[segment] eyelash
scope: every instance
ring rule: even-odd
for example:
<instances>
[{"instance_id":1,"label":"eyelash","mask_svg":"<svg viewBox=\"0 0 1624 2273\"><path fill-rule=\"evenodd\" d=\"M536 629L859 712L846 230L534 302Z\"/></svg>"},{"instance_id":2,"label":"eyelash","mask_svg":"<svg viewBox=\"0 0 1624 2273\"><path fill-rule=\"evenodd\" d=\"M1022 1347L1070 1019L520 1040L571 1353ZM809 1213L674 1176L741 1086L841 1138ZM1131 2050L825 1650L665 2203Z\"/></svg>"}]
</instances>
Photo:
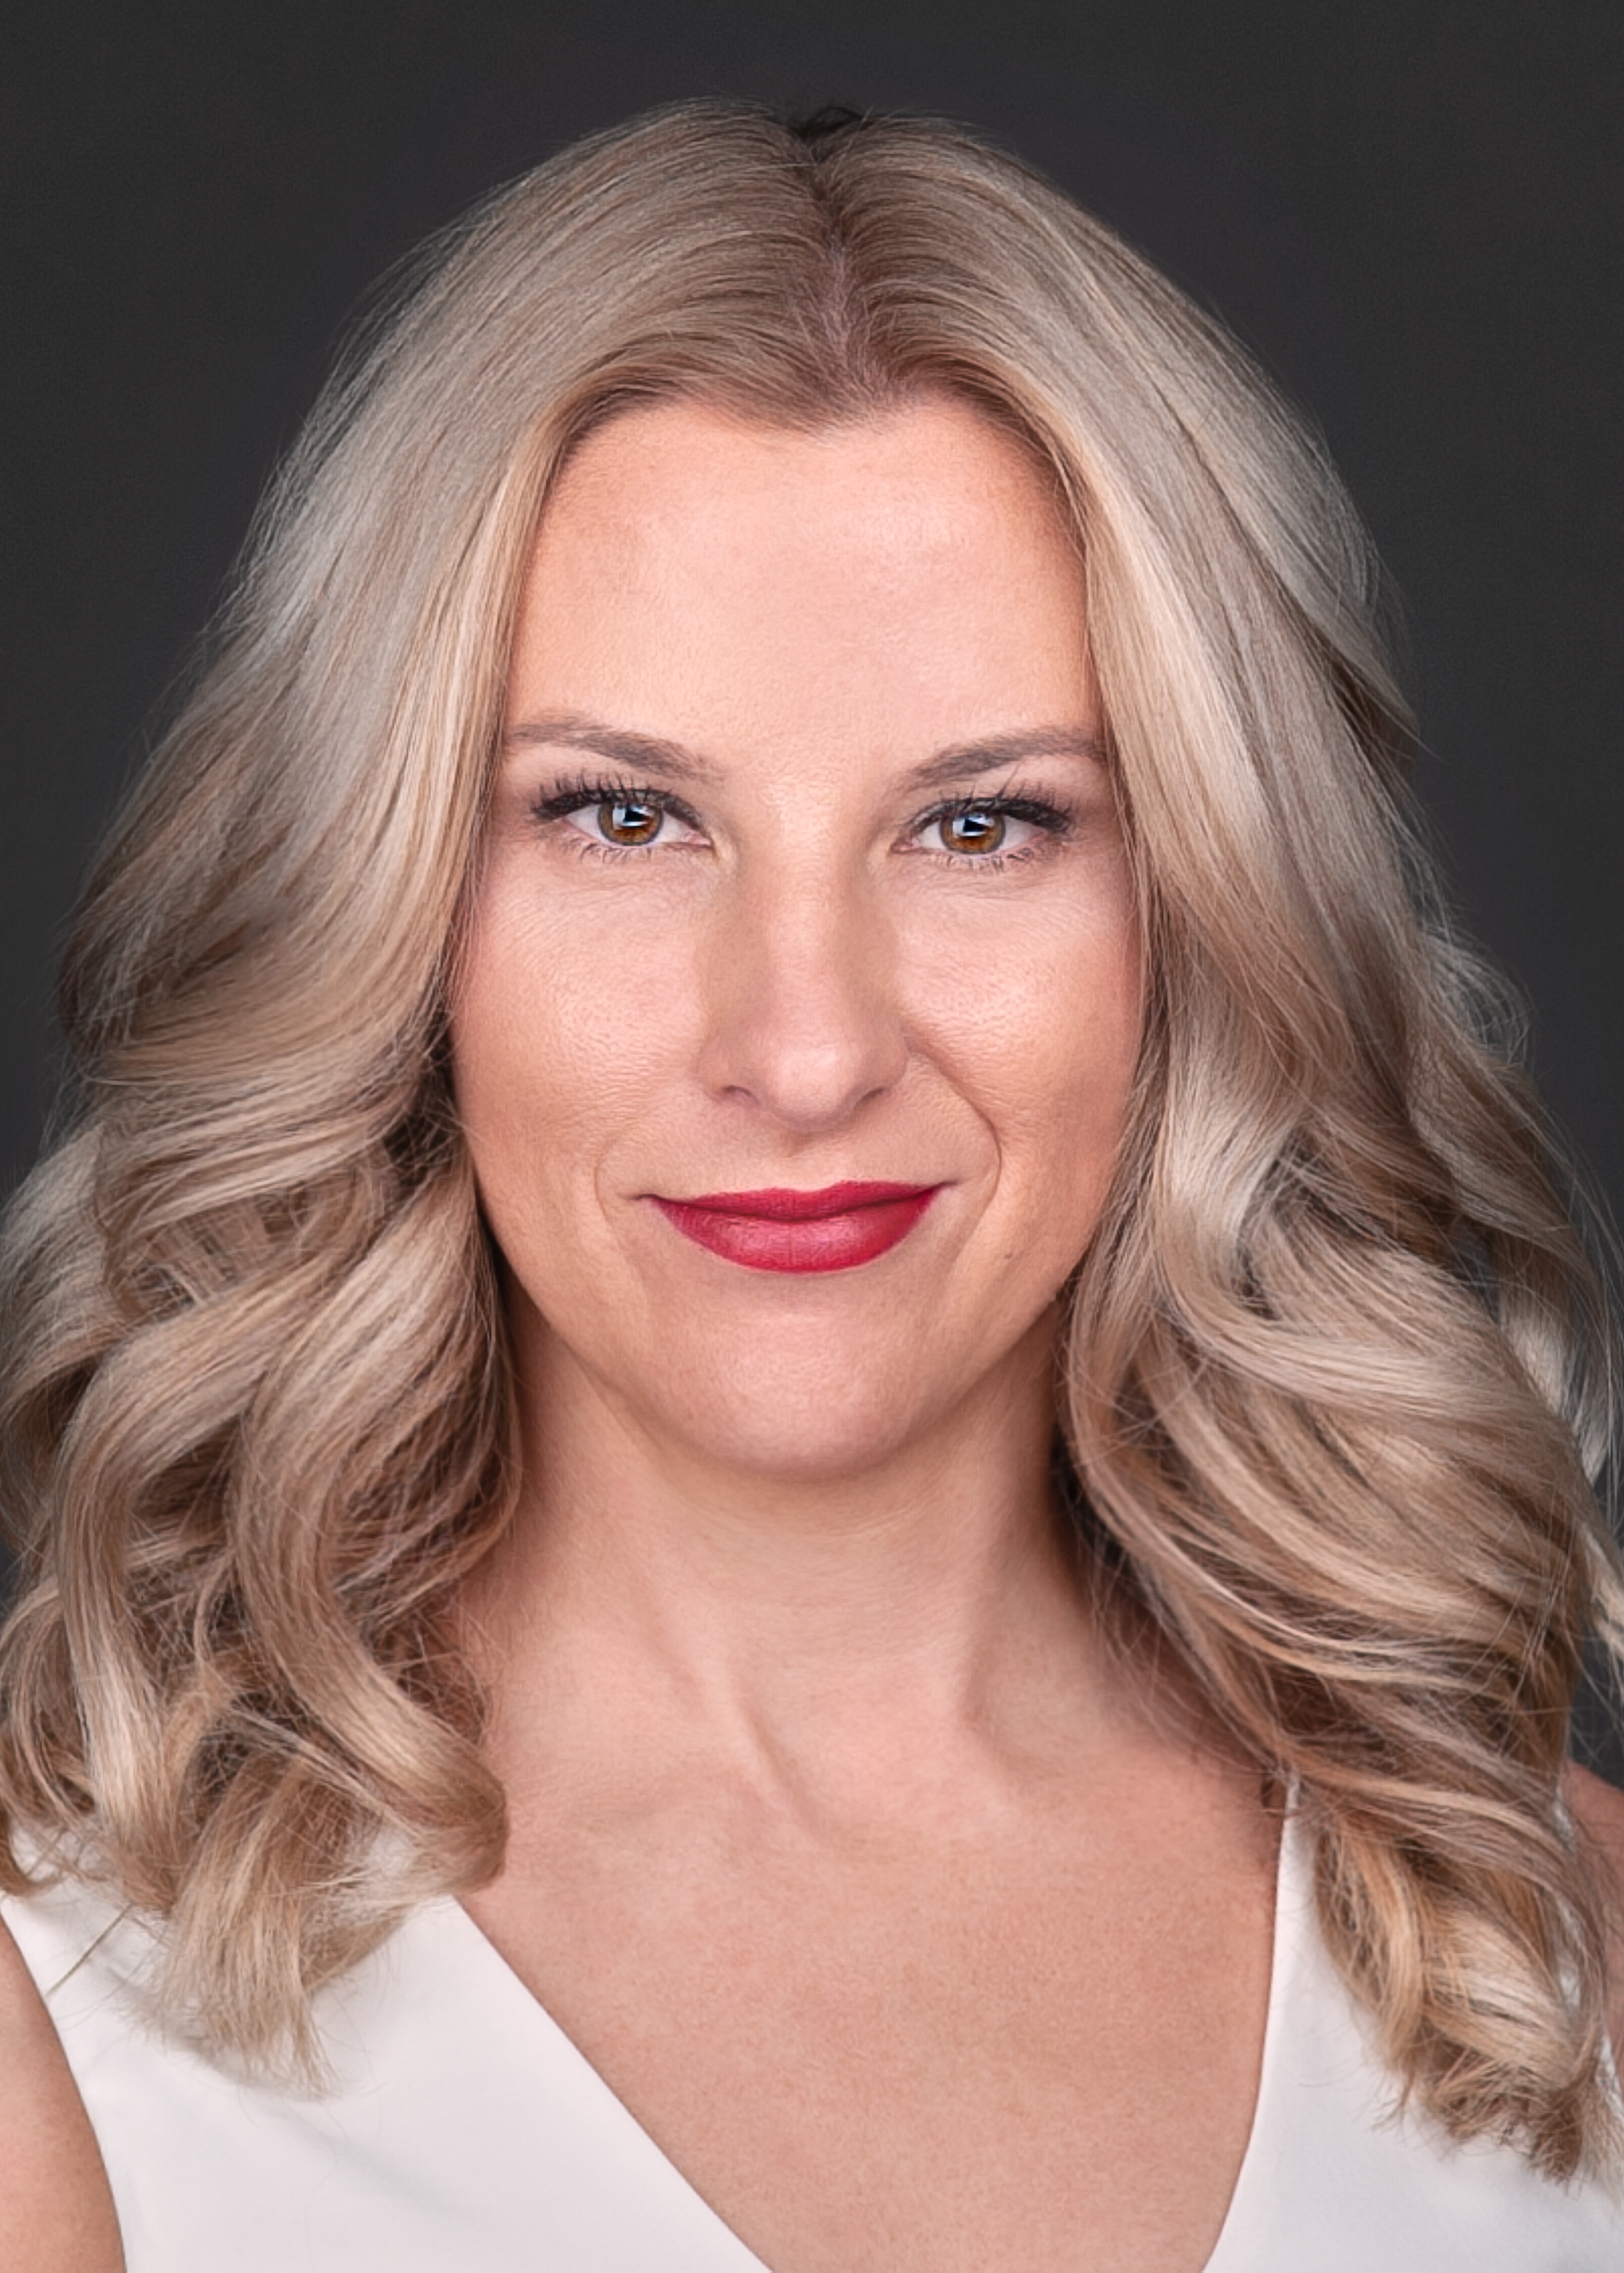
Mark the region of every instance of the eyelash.
<instances>
[{"instance_id":1,"label":"eyelash","mask_svg":"<svg viewBox=\"0 0 1624 2273\"><path fill-rule=\"evenodd\" d=\"M703 827L691 807L671 793L634 782L628 778L579 775L560 782L554 791L533 804L532 818L539 827L557 824L593 805L621 804L654 809L700 832ZM929 828L971 813L1026 822L1055 843L1070 834L1074 820L1069 810L1049 797L1012 790L987 796L963 796L940 802L915 818L903 835L915 838ZM929 855L953 867L994 872L1039 855L1044 847L1036 843L1009 852L954 853L939 846ZM619 860L661 851L659 844L615 846L596 842L580 831L569 831L573 849L583 856Z\"/></svg>"},{"instance_id":2,"label":"eyelash","mask_svg":"<svg viewBox=\"0 0 1624 2273\"><path fill-rule=\"evenodd\" d=\"M669 815L697 831L702 826L690 807L669 793L638 785L628 779L580 775L561 781L555 791L532 805L533 819L539 826L556 824L575 812L595 805L620 804L649 807ZM567 833L577 841L574 847L585 854L616 859L654 852L659 846L615 846L596 843L580 831Z\"/></svg>"},{"instance_id":3,"label":"eyelash","mask_svg":"<svg viewBox=\"0 0 1624 2273\"><path fill-rule=\"evenodd\" d=\"M1059 842L1071 833L1074 820L1069 810L1048 797L1013 790L987 796L965 796L947 800L930 809L912 824L907 835L913 836L961 816L975 814L1025 822L1035 828L1050 843ZM939 847L933 856L958 867L972 867L981 872L994 871L1041 856L1045 846L1040 842L1009 851L956 855Z\"/></svg>"}]
</instances>

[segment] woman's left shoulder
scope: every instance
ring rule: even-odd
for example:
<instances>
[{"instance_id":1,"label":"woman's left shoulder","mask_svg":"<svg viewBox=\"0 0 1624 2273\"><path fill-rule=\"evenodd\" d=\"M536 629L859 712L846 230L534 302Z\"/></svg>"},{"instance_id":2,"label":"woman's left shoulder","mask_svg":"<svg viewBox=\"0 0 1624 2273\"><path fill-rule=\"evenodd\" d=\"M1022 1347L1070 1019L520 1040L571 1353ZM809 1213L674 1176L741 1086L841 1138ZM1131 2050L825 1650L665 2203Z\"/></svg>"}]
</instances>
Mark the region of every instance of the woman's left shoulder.
<instances>
[{"instance_id":1,"label":"woman's left shoulder","mask_svg":"<svg viewBox=\"0 0 1624 2273\"><path fill-rule=\"evenodd\" d=\"M1601 1867L1624 1895L1624 1793L1579 1764L1570 1762L1563 1773L1563 1794L1574 1819Z\"/></svg>"},{"instance_id":2,"label":"woman's left shoulder","mask_svg":"<svg viewBox=\"0 0 1624 2273\"><path fill-rule=\"evenodd\" d=\"M1608 1898L1611 1915L1609 2020L1615 2057L1624 2071L1624 1793L1584 1768L1570 1762L1563 1776L1564 1797Z\"/></svg>"}]
</instances>

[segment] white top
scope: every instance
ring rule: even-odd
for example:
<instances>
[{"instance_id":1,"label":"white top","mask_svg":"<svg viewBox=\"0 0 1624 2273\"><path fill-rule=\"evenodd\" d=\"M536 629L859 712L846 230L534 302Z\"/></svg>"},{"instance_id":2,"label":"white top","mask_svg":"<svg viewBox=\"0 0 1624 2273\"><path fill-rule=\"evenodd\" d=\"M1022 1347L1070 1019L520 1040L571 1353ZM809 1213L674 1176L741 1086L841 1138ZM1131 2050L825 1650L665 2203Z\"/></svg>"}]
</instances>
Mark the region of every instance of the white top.
<instances>
[{"instance_id":1,"label":"white top","mask_svg":"<svg viewBox=\"0 0 1624 2273\"><path fill-rule=\"evenodd\" d=\"M106 2160L131 2273L764 2273L759 2261L683 2177L454 1901L425 1905L371 1958L318 1999L319 2020L339 2079L331 2095L311 2100L246 2086L141 2024L129 1989L141 1965L147 1928L81 1886L66 1886L0 1905L54 2018ZM1557 2189L1503 2148L1452 2148L1420 2121L1385 2114L1390 2095L1314 1924L1306 1835L1289 1826L1284 1843L1260 2095L1240 2174L1208 2273L1624 2273L1624 2206L1598 2187Z\"/></svg>"}]
</instances>

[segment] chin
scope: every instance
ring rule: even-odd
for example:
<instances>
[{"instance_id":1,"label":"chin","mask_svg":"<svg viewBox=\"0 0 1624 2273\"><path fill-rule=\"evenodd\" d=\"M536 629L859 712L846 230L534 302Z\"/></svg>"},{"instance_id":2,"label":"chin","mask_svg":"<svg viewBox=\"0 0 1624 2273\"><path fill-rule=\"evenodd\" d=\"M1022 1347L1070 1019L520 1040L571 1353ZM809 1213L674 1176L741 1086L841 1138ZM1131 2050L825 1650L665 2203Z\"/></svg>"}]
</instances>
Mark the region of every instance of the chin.
<instances>
[{"instance_id":1,"label":"chin","mask_svg":"<svg viewBox=\"0 0 1624 2273\"><path fill-rule=\"evenodd\" d=\"M873 1371L853 1366L836 1379L787 1383L777 1371L764 1377L747 1366L716 1374L680 1399L660 1398L661 1412L647 1413L644 1424L675 1441L709 1468L788 1483L831 1483L871 1473L895 1459L931 1426L936 1417L927 1407L932 1401L907 1388L894 1367Z\"/></svg>"},{"instance_id":2,"label":"chin","mask_svg":"<svg viewBox=\"0 0 1624 2273\"><path fill-rule=\"evenodd\" d=\"M1050 1332L1047 1313L1006 1338L992 1327L964 1348L945 1334L933 1342L928 1331L831 1338L825 1333L812 1348L792 1336L698 1337L685 1352L681 1371L643 1372L629 1403L638 1410L640 1428L656 1441L662 1437L710 1471L806 1485L855 1482L893 1464L956 1460L978 1432L978 1414L995 1412L1007 1429L1013 1388L1009 1369L1013 1363L1025 1381L1048 1377L1041 1360L1028 1361L1023 1347L1034 1332Z\"/></svg>"}]
</instances>

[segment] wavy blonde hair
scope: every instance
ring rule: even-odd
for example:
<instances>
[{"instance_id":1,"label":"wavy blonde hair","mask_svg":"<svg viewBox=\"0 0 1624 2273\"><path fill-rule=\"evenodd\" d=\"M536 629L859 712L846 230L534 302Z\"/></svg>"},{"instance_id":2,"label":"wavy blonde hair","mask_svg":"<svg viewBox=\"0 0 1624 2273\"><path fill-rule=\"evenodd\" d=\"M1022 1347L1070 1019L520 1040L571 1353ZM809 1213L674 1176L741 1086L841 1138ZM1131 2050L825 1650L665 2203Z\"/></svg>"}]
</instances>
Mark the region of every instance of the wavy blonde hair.
<instances>
[{"instance_id":1,"label":"wavy blonde hair","mask_svg":"<svg viewBox=\"0 0 1624 2273\"><path fill-rule=\"evenodd\" d=\"M908 119L785 125L749 107L697 104L585 141L489 201L434 245L338 372L271 494L192 691L93 870L64 975L65 1022L80 1081L71 1129L20 1194L4 1239L3 1493L27 1576L0 1650L4 1883L53 1867L91 1873L167 1921L162 1990L174 2020L250 2061L309 2055L311 1992L358 1960L423 1893L472 1886L499 1867L505 1819L454 1628L457 1588L507 1523L516 1483L511 1380L493 1271L446 1080L447 988L500 724L514 599L549 481L574 440L622 406L677 394L806 428L949 389L1008 423L1051 470L1082 540L1097 668L1137 864L1153 996L1134 1121L1103 1230L1076 1274L1063 1418L1081 1485L1144 1606L1256 1760L1295 1786L1315 1829L1323 1928L1402 2086L1454 2134L1504 2136L1558 2175L1604 2151L1600 1911L1557 1792L1583 1637L1624 1638L1624 1585L1590 1486L1611 1430L1605 1311L1490 993L1441 920L1398 789L1406 719L1383 655L1369 548L1324 457L1230 340L1119 241L1026 169L958 129Z\"/></svg>"}]
</instances>

